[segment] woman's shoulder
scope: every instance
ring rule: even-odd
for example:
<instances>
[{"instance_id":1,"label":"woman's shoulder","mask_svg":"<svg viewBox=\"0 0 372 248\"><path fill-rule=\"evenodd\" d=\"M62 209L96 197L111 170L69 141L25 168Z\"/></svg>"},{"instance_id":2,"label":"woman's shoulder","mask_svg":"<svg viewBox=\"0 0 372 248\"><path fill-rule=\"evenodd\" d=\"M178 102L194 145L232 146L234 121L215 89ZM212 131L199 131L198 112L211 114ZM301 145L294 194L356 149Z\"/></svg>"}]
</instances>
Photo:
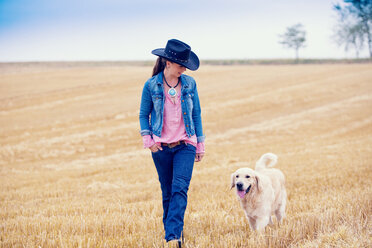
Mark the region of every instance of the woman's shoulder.
<instances>
[{"instance_id":1,"label":"woman's shoulder","mask_svg":"<svg viewBox=\"0 0 372 248\"><path fill-rule=\"evenodd\" d=\"M185 74L184 74L181 75L181 80L188 84L193 85L197 84L196 83L193 77L190 76Z\"/></svg>"},{"instance_id":2,"label":"woman's shoulder","mask_svg":"<svg viewBox=\"0 0 372 248\"><path fill-rule=\"evenodd\" d=\"M157 74L148 79L145 83L145 85L152 86L157 83L161 83L161 78L159 82L159 74Z\"/></svg>"},{"instance_id":3,"label":"woman's shoulder","mask_svg":"<svg viewBox=\"0 0 372 248\"><path fill-rule=\"evenodd\" d=\"M194 78L188 75L184 74L183 75L182 73L181 78L184 78L188 80L192 80L195 81Z\"/></svg>"},{"instance_id":4,"label":"woman's shoulder","mask_svg":"<svg viewBox=\"0 0 372 248\"><path fill-rule=\"evenodd\" d=\"M159 76L159 74L157 74L149 78L148 79L146 82L149 82L156 81Z\"/></svg>"}]
</instances>

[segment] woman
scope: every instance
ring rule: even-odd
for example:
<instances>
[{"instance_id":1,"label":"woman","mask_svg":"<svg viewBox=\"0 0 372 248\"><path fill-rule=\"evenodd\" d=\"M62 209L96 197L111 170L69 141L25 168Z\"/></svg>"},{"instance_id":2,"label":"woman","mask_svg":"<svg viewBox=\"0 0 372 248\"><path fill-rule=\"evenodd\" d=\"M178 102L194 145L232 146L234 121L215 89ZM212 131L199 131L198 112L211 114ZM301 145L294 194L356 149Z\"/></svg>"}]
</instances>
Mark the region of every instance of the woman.
<instances>
[{"instance_id":1,"label":"woman","mask_svg":"<svg viewBox=\"0 0 372 248\"><path fill-rule=\"evenodd\" d=\"M192 175L194 162L200 162L204 155L204 137L202 128L201 111L195 80L191 77L183 74L186 69L197 70L199 66L199 59L189 46L181 41L173 39L167 42L166 47L153 50L152 54L159 56L153 70L153 76L145 83L142 94L139 118L144 147L151 150L153 159L158 175L162 192L163 212L163 221L165 232L165 240L177 244L180 248L183 235L184 215L187 203L187 193Z\"/></svg>"}]
</instances>

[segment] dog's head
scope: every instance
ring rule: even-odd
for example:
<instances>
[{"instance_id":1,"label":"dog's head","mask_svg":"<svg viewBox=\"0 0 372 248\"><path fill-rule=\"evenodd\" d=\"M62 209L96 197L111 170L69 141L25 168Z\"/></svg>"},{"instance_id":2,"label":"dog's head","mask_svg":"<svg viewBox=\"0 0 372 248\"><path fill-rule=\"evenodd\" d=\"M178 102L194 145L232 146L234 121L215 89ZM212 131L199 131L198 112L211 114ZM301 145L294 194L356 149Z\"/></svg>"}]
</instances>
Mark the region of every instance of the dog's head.
<instances>
[{"instance_id":1,"label":"dog's head","mask_svg":"<svg viewBox=\"0 0 372 248\"><path fill-rule=\"evenodd\" d=\"M237 193L240 198L244 198L249 192L255 189L259 192L262 191L262 190L259 177L255 171L249 168L241 168L231 174L231 189L236 186L236 189Z\"/></svg>"}]
</instances>

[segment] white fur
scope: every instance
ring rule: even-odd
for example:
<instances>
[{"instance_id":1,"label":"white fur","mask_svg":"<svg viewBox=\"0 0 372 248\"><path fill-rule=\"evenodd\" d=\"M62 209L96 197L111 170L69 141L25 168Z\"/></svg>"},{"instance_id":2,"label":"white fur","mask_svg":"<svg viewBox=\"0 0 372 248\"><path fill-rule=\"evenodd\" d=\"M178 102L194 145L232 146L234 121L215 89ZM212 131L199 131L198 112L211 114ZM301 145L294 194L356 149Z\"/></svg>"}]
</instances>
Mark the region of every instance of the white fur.
<instances>
[{"instance_id":1,"label":"white fur","mask_svg":"<svg viewBox=\"0 0 372 248\"><path fill-rule=\"evenodd\" d=\"M271 216L274 214L279 222L285 217L286 200L287 196L285 186L285 179L283 173L278 169L271 168L277 163L277 156L272 153L265 153L256 163L255 170L248 168L240 168L231 175L231 188L236 187L238 194L238 187L240 187L242 195L250 187L249 191L245 194L243 198L237 197L248 219L251 229L256 230L264 229L269 223L272 224Z\"/></svg>"}]
</instances>

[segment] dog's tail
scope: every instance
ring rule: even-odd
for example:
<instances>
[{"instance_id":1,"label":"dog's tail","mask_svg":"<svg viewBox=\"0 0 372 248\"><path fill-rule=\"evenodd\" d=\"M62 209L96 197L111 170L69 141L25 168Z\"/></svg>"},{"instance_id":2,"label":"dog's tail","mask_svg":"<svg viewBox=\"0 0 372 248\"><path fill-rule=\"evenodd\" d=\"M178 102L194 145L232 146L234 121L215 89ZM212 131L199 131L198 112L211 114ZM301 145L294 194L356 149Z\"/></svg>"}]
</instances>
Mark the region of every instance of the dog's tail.
<instances>
[{"instance_id":1,"label":"dog's tail","mask_svg":"<svg viewBox=\"0 0 372 248\"><path fill-rule=\"evenodd\" d=\"M267 154L263 154L261 157L256 163L255 170L269 167L273 167L277 162L278 156L272 153L265 153Z\"/></svg>"}]
</instances>

